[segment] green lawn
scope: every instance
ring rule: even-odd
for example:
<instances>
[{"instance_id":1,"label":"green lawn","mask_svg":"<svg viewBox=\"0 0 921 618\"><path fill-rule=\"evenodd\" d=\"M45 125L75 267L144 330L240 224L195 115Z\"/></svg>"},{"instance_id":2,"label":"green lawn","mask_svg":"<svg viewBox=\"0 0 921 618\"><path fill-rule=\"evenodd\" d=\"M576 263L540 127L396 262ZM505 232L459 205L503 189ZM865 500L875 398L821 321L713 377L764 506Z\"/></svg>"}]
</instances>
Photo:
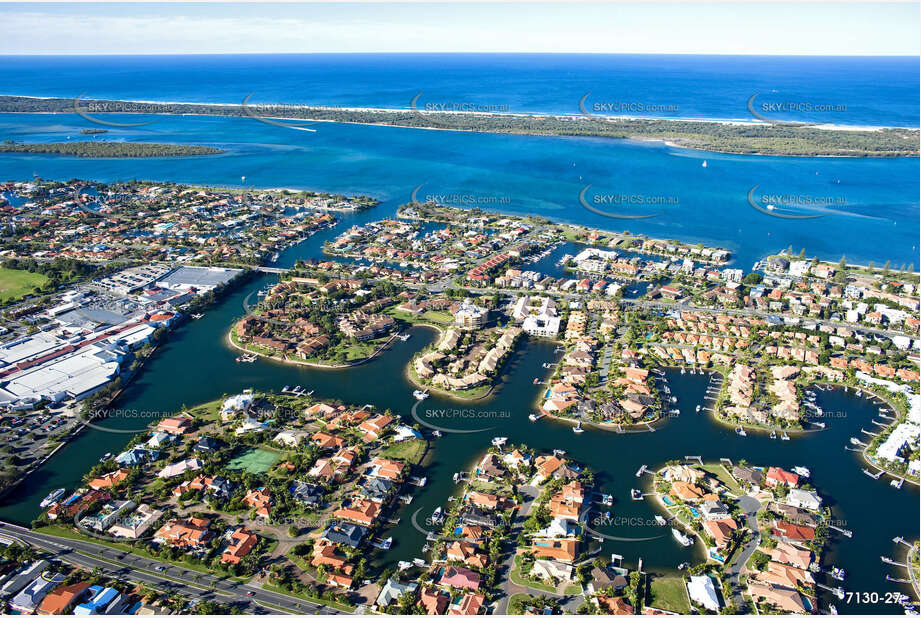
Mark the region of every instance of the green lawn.
<instances>
[{"instance_id":1,"label":"green lawn","mask_svg":"<svg viewBox=\"0 0 921 618\"><path fill-rule=\"evenodd\" d=\"M521 573L521 567L520 556L516 556L514 562L514 566L510 573L510 579L515 584L546 592L555 593L557 588L531 579Z\"/></svg>"},{"instance_id":2,"label":"green lawn","mask_svg":"<svg viewBox=\"0 0 921 618\"><path fill-rule=\"evenodd\" d=\"M263 589L282 594L288 596L300 598L311 602L337 609L344 612L351 613L355 610L354 606L339 602L314 596L304 593L295 593L276 585L265 583L262 587Z\"/></svg>"},{"instance_id":3,"label":"green lawn","mask_svg":"<svg viewBox=\"0 0 921 618\"><path fill-rule=\"evenodd\" d=\"M704 470L718 478L730 491L737 495L741 495L744 493L742 489L734 479L727 472L721 464L707 464L702 466Z\"/></svg>"},{"instance_id":4,"label":"green lawn","mask_svg":"<svg viewBox=\"0 0 921 618\"><path fill-rule=\"evenodd\" d=\"M690 613L690 608L683 578L672 576L670 577L650 577L649 593L644 605L682 614Z\"/></svg>"},{"instance_id":5,"label":"green lawn","mask_svg":"<svg viewBox=\"0 0 921 618\"><path fill-rule=\"evenodd\" d=\"M427 441L420 439L415 439L393 444L384 449L380 454L383 457L400 459L408 462L412 464L419 464L421 461L427 449Z\"/></svg>"},{"instance_id":6,"label":"green lawn","mask_svg":"<svg viewBox=\"0 0 921 618\"><path fill-rule=\"evenodd\" d=\"M189 570L242 582L247 582L251 578L230 575L219 571L213 570L202 564L194 564L180 560L171 560L163 556L158 556L141 548L135 547L127 543L111 541L111 542L83 535L72 529L58 525L52 525L34 529L35 532L97 544L140 556L146 558L174 565ZM205 588L205 584L199 584L200 587Z\"/></svg>"},{"instance_id":7,"label":"green lawn","mask_svg":"<svg viewBox=\"0 0 921 618\"><path fill-rule=\"evenodd\" d=\"M259 448L249 448L241 454L233 458L227 465L227 469L232 470L242 469L253 474L259 474L267 472L280 457L280 453L275 452Z\"/></svg>"},{"instance_id":8,"label":"green lawn","mask_svg":"<svg viewBox=\"0 0 921 618\"><path fill-rule=\"evenodd\" d=\"M40 287L48 281L48 277L42 274L29 272L30 271L9 269L0 267L0 302L5 302L11 299L18 299L27 294L33 293L36 287Z\"/></svg>"}]
</instances>

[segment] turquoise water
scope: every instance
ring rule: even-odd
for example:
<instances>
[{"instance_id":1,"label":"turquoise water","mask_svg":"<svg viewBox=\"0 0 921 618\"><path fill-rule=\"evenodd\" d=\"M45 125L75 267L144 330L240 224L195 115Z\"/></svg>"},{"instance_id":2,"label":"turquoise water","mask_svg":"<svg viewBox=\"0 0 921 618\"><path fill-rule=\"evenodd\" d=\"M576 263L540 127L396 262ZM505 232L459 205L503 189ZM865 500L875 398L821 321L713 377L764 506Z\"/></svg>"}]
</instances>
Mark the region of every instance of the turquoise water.
<instances>
[{"instance_id":1,"label":"turquoise water","mask_svg":"<svg viewBox=\"0 0 921 618\"><path fill-rule=\"evenodd\" d=\"M407 109L413 97L421 94L418 107L431 103L476 104L513 112L579 114L578 100L590 93L585 105L590 111L595 104L628 105L622 114L693 118L752 119L745 103L757 93L757 103L808 103L828 111L770 113L778 119L856 125L919 126L919 59L915 57L828 57L558 54L293 54L289 55L5 57L0 70L0 93L52 97L74 97L84 93L90 98L237 103L252 92L254 101Z\"/></svg>"},{"instance_id":2,"label":"turquoise water","mask_svg":"<svg viewBox=\"0 0 921 618\"><path fill-rule=\"evenodd\" d=\"M381 199L382 205L359 218L390 216L399 204L410 202L415 189L419 198L443 196L455 205L474 199L486 209L539 216L615 230L724 246L736 253L738 266L749 270L756 259L790 246L835 262L845 253L850 261L917 265L919 214L918 159L863 159L764 157L702 153L646 142L627 142L593 138L534 137L333 124L320 124L315 134L266 125L248 118L160 117L155 124L133 129L112 129L105 139L209 144L228 150L226 154L204 158L144 159L84 159L38 155L0 155L0 179L27 179L35 175L51 179L87 178L106 181L131 178L239 186L244 175L248 187L292 187L344 193L365 193ZM76 115L18 115L0 114L0 135L22 141L63 141L92 124ZM746 196L756 184L760 195L812 196L837 200L831 214L819 219L794 221L770 217L752 208ZM658 218L626 221L597 215L585 209L579 201L580 192L591 183L591 196L610 193L675 199L669 205L629 207L628 213L659 213Z\"/></svg>"}]
</instances>

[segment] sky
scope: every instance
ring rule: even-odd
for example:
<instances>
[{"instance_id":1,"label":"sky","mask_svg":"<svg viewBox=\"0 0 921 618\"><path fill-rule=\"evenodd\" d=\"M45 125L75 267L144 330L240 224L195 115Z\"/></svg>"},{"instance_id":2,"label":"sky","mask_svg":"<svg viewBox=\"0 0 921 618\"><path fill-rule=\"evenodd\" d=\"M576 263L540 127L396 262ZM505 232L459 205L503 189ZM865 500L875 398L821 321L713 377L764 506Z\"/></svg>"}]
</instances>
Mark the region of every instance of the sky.
<instances>
[{"instance_id":1,"label":"sky","mask_svg":"<svg viewBox=\"0 0 921 618\"><path fill-rule=\"evenodd\" d=\"M918 24L921 10L919 3L826 2L806 3L633 2L597 3L430 3L256 4L232 3L191 4L179 3L25 4L0 2L0 54L130 54L432 52L614 53L836 55L920 55Z\"/></svg>"}]
</instances>

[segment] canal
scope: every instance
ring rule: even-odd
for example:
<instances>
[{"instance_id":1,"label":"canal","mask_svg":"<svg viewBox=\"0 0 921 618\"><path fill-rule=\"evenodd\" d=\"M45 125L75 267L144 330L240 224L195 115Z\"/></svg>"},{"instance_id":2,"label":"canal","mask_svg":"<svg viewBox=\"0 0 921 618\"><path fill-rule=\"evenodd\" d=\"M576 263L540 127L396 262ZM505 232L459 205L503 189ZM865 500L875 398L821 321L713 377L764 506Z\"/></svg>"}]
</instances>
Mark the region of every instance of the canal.
<instances>
[{"instance_id":1,"label":"canal","mask_svg":"<svg viewBox=\"0 0 921 618\"><path fill-rule=\"evenodd\" d=\"M877 413L878 405L839 390L818 392L819 405L830 413L825 430L785 442L752 432L745 439L694 409L703 400L709 377L669 371L667 378L681 414L658 425L655 432L623 435L589 428L582 434L573 433L570 426L548 420L528 421L540 388L532 381L547 374L541 365L556 358L554 345L533 340L525 343L510 363L492 397L466 404L433 395L417 407L419 418L451 430L485 430L474 433L446 433L432 444L425 488L415 488L413 502L399 511L401 522L391 530L395 546L374 561L391 563L419 556L426 538L411 525L412 514L418 512L420 523L457 491L451 477L483 454L493 436L507 436L510 443L523 443L540 450L560 449L594 470L603 490L616 496L611 516L630 520L631 525L595 527L604 534L629 539L659 537L640 541L605 541L604 554L618 553L633 567L641 557L646 571L672 572L679 563L702 559L699 549L682 547L651 522L658 511L648 502L630 500L630 488L648 488L649 477L635 478L635 473L644 463L653 469L672 459L700 455L705 461L746 459L752 465L806 466L840 526L853 531L853 539L834 535L828 562L847 569L846 590L883 593L896 588L884 576L904 577L879 561L879 555L895 555L892 538L903 535L912 540L918 530L918 491L907 486L900 491L864 475L858 455L843 448ZM245 298L273 280L263 275L233 291L198 320L188 322L171 335L115 405L117 409L141 411L137 418L111 418L85 431L11 493L0 507L0 519L26 525L40 513L39 500L56 487L74 488L88 468L107 452L118 453L135 431L143 430L154 416L173 414L181 408L251 388L266 390L300 384L320 398L338 399L354 405L370 404L399 413L411 423L412 387L403 372L412 355L435 339L431 329L413 328L410 340L399 342L372 362L346 370L320 370L261 360L254 363L236 363L237 353L225 343L232 322L243 314ZM897 613L901 607L850 604L832 599L841 613ZM322 236L288 250L284 263L310 254Z\"/></svg>"}]
</instances>

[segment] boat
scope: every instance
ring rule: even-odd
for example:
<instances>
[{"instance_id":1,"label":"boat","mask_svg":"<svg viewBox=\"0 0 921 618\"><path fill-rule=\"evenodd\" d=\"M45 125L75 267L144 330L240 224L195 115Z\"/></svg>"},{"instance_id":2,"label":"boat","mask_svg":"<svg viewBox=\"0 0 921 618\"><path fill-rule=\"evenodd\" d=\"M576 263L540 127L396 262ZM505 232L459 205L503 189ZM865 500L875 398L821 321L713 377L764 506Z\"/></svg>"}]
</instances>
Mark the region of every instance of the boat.
<instances>
[{"instance_id":1,"label":"boat","mask_svg":"<svg viewBox=\"0 0 921 618\"><path fill-rule=\"evenodd\" d=\"M534 377L533 384L535 385L539 384L539 378Z\"/></svg>"},{"instance_id":2,"label":"boat","mask_svg":"<svg viewBox=\"0 0 921 618\"><path fill-rule=\"evenodd\" d=\"M503 446L506 443L508 439L507 437L496 437L491 440L491 444L494 446L499 447Z\"/></svg>"},{"instance_id":3,"label":"boat","mask_svg":"<svg viewBox=\"0 0 921 618\"><path fill-rule=\"evenodd\" d=\"M699 403L695 408L695 411L699 413L701 411L702 407Z\"/></svg>"},{"instance_id":4,"label":"boat","mask_svg":"<svg viewBox=\"0 0 921 618\"><path fill-rule=\"evenodd\" d=\"M686 569L690 567L690 563L688 562L684 562L680 564L679 564L677 568L678 570L682 570Z\"/></svg>"},{"instance_id":5,"label":"boat","mask_svg":"<svg viewBox=\"0 0 921 618\"><path fill-rule=\"evenodd\" d=\"M702 167L705 168L709 167L708 166L708 163L705 159L702 163Z\"/></svg>"},{"instance_id":6,"label":"boat","mask_svg":"<svg viewBox=\"0 0 921 618\"><path fill-rule=\"evenodd\" d=\"M664 526L668 524L665 518L660 515L656 515L655 518L656 523L660 526Z\"/></svg>"},{"instance_id":7,"label":"boat","mask_svg":"<svg viewBox=\"0 0 921 618\"><path fill-rule=\"evenodd\" d=\"M805 467L801 466L796 466L791 469L800 477L809 478L811 473L809 469Z\"/></svg>"},{"instance_id":8,"label":"boat","mask_svg":"<svg viewBox=\"0 0 921 618\"><path fill-rule=\"evenodd\" d=\"M604 514L604 516L606 519L610 519L611 517L611 513L610 511L606 511Z\"/></svg>"},{"instance_id":9,"label":"boat","mask_svg":"<svg viewBox=\"0 0 921 618\"><path fill-rule=\"evenodd\" d=\"M899 479L894 479L890 481L890 485L893 487L900 490L903 484L904 480L903 478L897 478Z\"/></svg>"},{"instance_id":10,"label":"boat","mask_svg":"<svg viewBox=\"0 0 921 618\"><path fill-rule=\"evenodd\" d=\"M538 416L532 413L533 414L529 414L528 419L533 422L537 420L538 420Z\"/></svg>"},{"instance_id":11,"label":"boat","mask_svg":"<svg viewBox=\"0 0 921 618\"><path fill-rule=\"evenodd\" d=\"M790 437L785 433L787 432L782 432L781 436L781 440L785 441L790 440Z\"/></svg>"},{"instance_id":12,"label":"boat","mask_svg":"<svg viewBox=\"0 0 921 618\"><path fill-rule=\"evenodd\" d=\"M636 501L640 501L643 500L643 494L641 490L635 488L630 490L631 498Z\"/></svg>"},{"instance_id":13,"label":"boat","mask_svg":"<svg viewBox=\"0 0 921 618\"><path fill-rule=\"evenodd\" d=\"M106 452L99 460L100 464L101 463L106 461L112 457L112 455L110 452Z\"/></svg>"},{"instance_id":14,"label":"boat","mask_svg":"<svg viewBox=\"0 0 921 618\"><path fill-rule=\"evenodd\" d=\"M858 446L863 446L863 445L859 439L855 437L851 437L849 442L853 445Z\"/></svg>"},{"instance_id":15,"label":"boat","mask_svg":"<svg viewBox=\"0 0 921 618\"><path fill-rule=\"evenodd\" d=\"M769 437L772 439L777 439L777 435L775 430L772 430Z\"/></svg>"},{"instance_id":16,"label":"boat","mask_svg":"<svg viewBox=\"0 0 921 618\"><path fill-rule=\"evenodd\" d=\"M198 319L202 318L204 314L202 313L197 313L191 315L192 318L197 320Z\"/></svg>"},{"instance_id":17,"label":"boat","mask_svg":"<svg viewBox=\"0 0 921 618\"><path fill-rule=\"evenodd\" d=\"M413 391L413 397L420 401L425 399L430 395L426 389L425 391L417 389Z\"/></svg>"},{"instance_id":18,"label":"boat","mask_svg":"<svg viewBox=\"0 0 921 618\"><path fill-rule=\"evenodd\" d=\"M844 581L846 577L846 571L842 568L836 567L832 567L830 571L831 576L835 579L839 581Z\"/></svg>"},{"instance_id":19,"label":"boat","mask_svg":"<svg viewBox=\"0 0 921 618\"><path fill-rule=\"evenodd\" d=\"M65 488L58 488L47 495L40 503L40 508L45 508L50 506L56 502L65 492Z\"/></svg>"},{"instance_id":20,"label":"boat","mask_svg":"<svg viewBox=\"0 0 921 618\"><path fill-rule=\"evenodd\" d=\"M677 403L677 401L678 401L676 396L673 396L668 400L672 403Z\"/></svg>"},{"instance_id":21,"label":"boat","mask_svg":"<svg viewBox=\"0 0 921 618\"><path fill-rule=\"evenodd\" d=\"M743 437L747 436L747 434L742 426L740 426L736 428L735 433L740 436Z\"/></svg>"},{"instance_id":22,"label":"boat","mask_svg":"<svg viewBox=\"0 0 921 618\"><path fill-rule=\"evenodd\" d=\"M438 506L434 511L431 518L432 522L436 523L440 523L444 518L443 511L442 507Z\"/></svg>"},{"instance_id":23,"label":"boat","mask_svg":"<svg viewBox=\"0 0 921 618\"><path fill-rule=\"evenodd\" d=\"M676 528L672 528L672 533L674 538L681 544L686 547L690 547L693 543L693 539L687 536L682 533Z\"/></svg>"},{"instance_id":24,"label":"boat","mask_svg":"<svg viewBox=\"0 0 921 618\"><path fill-rule=\"evenodd\" d=\"M388 537L384 539L378 539L372 542L372 545L376 548L384 550L389 550L392 545L392 537Z\"/></svg>"},{"instance_id":25,"label":"boat","mask_svg":"<svg viewBox=\"0 0 921 618\"><path fill-rule=\"evenodd\" d=\"M438 438L442 437L443 433L439 430L434 430L432 434L434 437Z\"/></svg>"},{"instance_id":26,"label":"boat","mask_svg":"<svg viewBox=\"0 0 921 618\"><path fill-rule=\"evenodd\" d=\"M685 368L682 367L680 372L683 376L686 372Z\"/></svg>"},{"instance_id":27,"label":"boat","mask_svg":"<svg viewBox=\"0 0 921 618\"><path fill-rule=\"evenodd\" d=\"M830 615L838 615L838 611L835 605L834 604L830 604L828 609Z\"/></svg>"},{"instance_id":28,"label":"boat","mask_svg":"<svg viewBox=\"0 0 921 618\"><path fill-rule=\"evenodd\" d=\"M581 421L580 421L577 426L572 429L574 433L580 434L584 432Z\"/></svg>"},{"instance_id":29,"label":"boat","mask_svg":"<svg viewBox=\"0 0 921 618\"><path fill-rule=\"evenodd\" d=\"M602 504L606 506L611 506L613 503L613 496L608 494L602 494Z\"/></svg>"},{"instance_id":30,"label":"boat","mask_svg":"<svg viewBox=\"0 0 921 618\"><path fill-rule=\"evenodd\" d=\"M405 334L398 335L398 337L400 340L405 342L406 341L411 337L411 334L407 334L409 333Z\"/></svg>"}]
</instances>

